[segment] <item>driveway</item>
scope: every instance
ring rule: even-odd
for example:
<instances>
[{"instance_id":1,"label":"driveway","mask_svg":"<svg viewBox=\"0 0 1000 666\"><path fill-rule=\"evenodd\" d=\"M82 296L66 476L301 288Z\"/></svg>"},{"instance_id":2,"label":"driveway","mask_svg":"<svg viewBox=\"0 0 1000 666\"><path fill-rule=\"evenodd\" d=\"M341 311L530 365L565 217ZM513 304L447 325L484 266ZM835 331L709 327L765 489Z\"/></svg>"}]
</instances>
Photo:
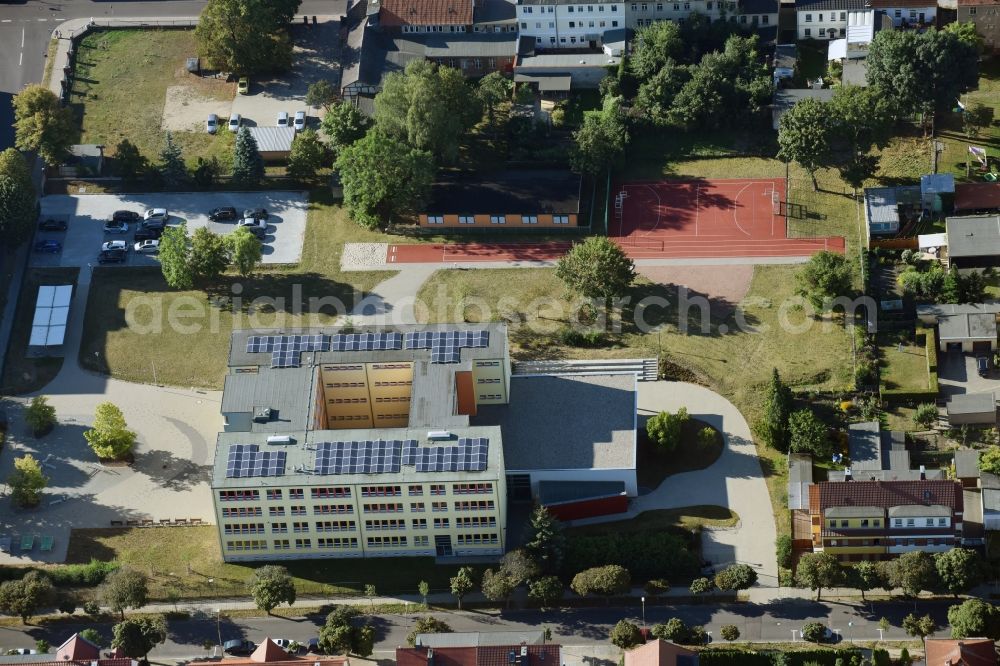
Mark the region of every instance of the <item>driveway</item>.
<instances>
[{"instance_id":1,"label":"driveway","mask_svg":"<svg viewBox=\"0 0 1000 666\"><path fill-rule=\"evenodd\" d=\"M1000 394L1000 373L990 359L990 371L986 377L980 377L977 368L977 354L965 354L957 352L939 352L938 359L938 375L940 394L945 397L958 394L967 394L992 392Z\"/></svg>"},{"instance_id":2,"label":"driveway","mask_svg":"<svg viewBox=\"0 0 1000 666\"><path fill-rule=\"evenodd\" d=\"M206 215L215 207L233 206L239 209L263 207L269 211L268 228L263 247L263 263L279 264L296 263L300 260L305 229L308 200L305 192L214 192L210 193L171 193L104 195L66 195L48 196L41 199L41 218L65 219L70 229L64 233L38 232L37 239L56 239L63 243L62 254L34 254L30 264L37 267L54 266L85 267L95 263L102 241L123 239L132 244L135 224L131 224L128 234L103 234L103 224L114 211L124 209L140 212L152 207L166 207L171 217L169 223L173 225L186 221L189 233L205 226L219 234L230 233L235 227L235 222L211 222ZM155 255L138 255L131 251L125 265L152 266L158 263Z\"/></svg>"}]
</instances>

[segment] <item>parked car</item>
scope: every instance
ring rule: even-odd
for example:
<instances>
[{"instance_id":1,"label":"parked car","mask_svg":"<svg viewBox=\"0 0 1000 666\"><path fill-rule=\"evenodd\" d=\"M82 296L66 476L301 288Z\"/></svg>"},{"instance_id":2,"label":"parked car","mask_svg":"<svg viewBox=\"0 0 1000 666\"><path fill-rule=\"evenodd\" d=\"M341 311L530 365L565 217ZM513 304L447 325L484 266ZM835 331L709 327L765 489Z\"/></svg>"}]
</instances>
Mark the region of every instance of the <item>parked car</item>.
<instances>
[{"instance_id":1,"label":"parked car","mask_svg":"<svg viewBox=\"0 0 1000 666\"><path fill-rule=\"evenodd\" d=\"M251 218L245 218L239 222L237 226L240 228L245 228L251 231L259 239L263 239L266 234L267 225L266 222L261 221Z\"/></svg>"},{"instance_id":2,"label":"parked car","mask_svg":"<svg viewBox=\"0 0 1000 666\"><path fill-rule=\"evenodd\" d=\"M239 218L238 213L235 207L219 207L211 210L208 216L211 221L220 221L235 220Z\"/></svg>"},{"instance_id":3,"label":"parked car","mask_svg":"<svg viewBox=\"0 0 1000 666\"><path fill-rule=\"evenodd\" d=\"M102 251L117 250L119 249L127 251L128 244L123 240L117 240L113 241L108 241L103 243L101 247Z\"/></svg>"},{"instance_id":4,"label":"parked car","mask_svg":"<svg viewBox=\"0 0 1000 666\"><path fill-rule=\"evenodd\" d=\"M979 376L984 377L988 374L989 370L989 363L988 358L984 356L979 356L981 357L977 357L977 369Z\"/></svg>"},{"instance_id":5,"label":"parked car","mask_svg":"<svg viewBox=\"0 0 1000 666\"><path fill-rule=\"evenodd\" d=\"M65 220L46 219L39 223L39 230L44 231L67 231L68 226Z\"/></svg>"},{"instance_id":6,"label":"parked car","mask_svg":"<svg viewBox=\"0 0 1000 666\"><path fill-rule=\"evenodd\" d=\"M247 76L239 77L237 90L239 94L249 94L250 82Z\"/></svg>"},{"instance_id":7,"label":"parked car","mask_svg":"<svg viewBox=\"0 0 1000 666\"><path fill-rule=\"evenodd\" d=\"M141 215L137 212L129 210L117 210L109 217L109 221L120 222L133 222L141 219Z\"/></svg>"},{"instance_id":8,"label":"parked car","mask_svg":"<svg viewBox=\"0 0 1000 666\"><path fill-rule=\"evenodd\" d=\"M240 127L242 123L242 116L238 113L233 113L230 117L228 123L228 129L233 132L236 132Z\"/></svg>"},{"instance_id":9,"label":"parked car","mask_svg":"<svg viewBox=\"0 0 1000 666\"><path fill-rule=\"evenodd\" d=\"M166 208L150 208L145 211L143 218L146 222L153 219L161 219L165 221L169 218L169 214Z\"/></svg>"},{"instance_id":10,"label":"parked car","mask_svg":"<svg viewBox=\"0 0 1000 666\"><path fill-rule=\"evenodd\" d=\"M235 639L224 642L223 649L226 654L238 656L245 656L250 654L256 649L256 645L252 641Z\"/></svg>"},{"instance_id":11,"label":"parked car","mask_svg":"<svg viewBox=\"0 0 1000 666\"><path fill-rule=\"evenodd\" d=\"M108 221L103 226L104 233L127 233L129 229L129 225L127 222L115 221Z\"/></svg>"},{"instance_id":12,"label":"parked car","mask_svg":"<svg viewBox=\"0 0 1000 666\"><path fill-rule=\"evenodd\" d=\"M37 253L43 253L58 254L62 249L62 245L58 241L52 240L40 240L35 243L33 249Z\"/></svg>"},{"instance_id":13,"label":"parked car","mask_svg":"<svg viewBox=\"0 0 1000 666\"><path fill-rule=\"evenodd\" d=\"M134 250L138 253L148 253L150 254L157 253L160 241L156 239L137 241L134 245Z\"/></svg>"},{"instance_id":14,"label":"parked car","mask_svg":"<svg viewBox=\"0 0 1000 666\"><path fill-rule=\"evenodd\" d=\"M163 230L162 228L140 228L135 231L134 240L138 242L148 240L157 240L162 236Z\"/></svg>"},{"instance_id":15,"label":"parked car","mask_svg":"<svg viewBox=\"0 0 1000 666\"><path fill-rule=\"evenodd\" d=\"M297 642L290 639L284 638L276 638L271 640L284 650L288 651L290 646L294 643L298 646Z\"/></svg>"},{"instance_id":16,"label":"parked car","mask_svg":"<svg viewBox=\"0 0 1000 666\"><path fill-rule=\"evenodd\" d=\"M100 252L98 259L99 264L112 263L123 263L127 257L127 252L123 249L113 249Z\"/></svg>"},{"instance_id":17,"label":"parked car","mask_svg":"<svg viewBox=\"0 0 1000 666\"><path fill-rule=\"evenodd\" d=\"M269 214L266 208L256 208L252 209L244 209L242 218L251 218L257 220L265 220L269 219Z\"/></svg>"},{"instance_id":18,"label":"parked car","mask_svg":"<svg viewBox=\"0 0 1000 666\"><path fill-rule=\"evenodd\" d=\"M218 115L213 113L208 115L206 122L206 131L210 134L216 134L218 127Z\"/></svg>"},{"instance_id":19,"label":"parked car","mask_svg":"<svg viewBox=\"0 0 1000 666\"><path fill-rule=\"evenodd\" d=\"M319 653L319 641L318 637L314 637L309 639L306 643L306 649L308 653Z\"/></svg>"},{"instance_id":20,"label":"parked car","mask_svg":"<svg viewBox=\"0 0 1000 666\"><path fill-rule=\"evenodd\" d=\"M293 126L296 132L299 132L305 129L306 121L306 115L305 111L297 111L294 116Z\"/></svg>"},{"instance_id":21,"label":"parked car","mask_svg":"<svg viewBox=\"0 0 1000 666\"><path fill-rule=\"evenodd\" d=\"M289 114L284 111L278 113L276 122L276 126L280 128L285 128L289 127Z\"/></svg>"},{"instance_id":22,"label":"parked car","mask_svg":"<svg viewBox=\"0 0 1000 666\"><path fill-rule=\"evenodd\" d=\"M24 648L14 648L7 651L6 654L11 655L36 655L40 653L36 649Z\"/></svg>"}]
</instances>

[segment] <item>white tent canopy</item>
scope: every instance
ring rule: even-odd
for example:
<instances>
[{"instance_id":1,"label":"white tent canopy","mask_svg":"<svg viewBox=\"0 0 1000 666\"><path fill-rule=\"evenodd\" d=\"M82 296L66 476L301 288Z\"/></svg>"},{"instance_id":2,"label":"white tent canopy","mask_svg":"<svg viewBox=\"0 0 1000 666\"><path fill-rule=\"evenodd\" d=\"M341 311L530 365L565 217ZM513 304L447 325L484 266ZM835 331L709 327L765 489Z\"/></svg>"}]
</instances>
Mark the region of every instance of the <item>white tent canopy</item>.
<instances>
[{"instance_id":1,"label":"white tent canopy","mask_svg":"<svg viewBox=\"0 0 1000 666\"><path fill-rule=\"evenodd\" d=\"M62 345L64 341L73 289L73 285L39 286L29 345L33 346L55 346Z\"/></svg>"}]
</instances>

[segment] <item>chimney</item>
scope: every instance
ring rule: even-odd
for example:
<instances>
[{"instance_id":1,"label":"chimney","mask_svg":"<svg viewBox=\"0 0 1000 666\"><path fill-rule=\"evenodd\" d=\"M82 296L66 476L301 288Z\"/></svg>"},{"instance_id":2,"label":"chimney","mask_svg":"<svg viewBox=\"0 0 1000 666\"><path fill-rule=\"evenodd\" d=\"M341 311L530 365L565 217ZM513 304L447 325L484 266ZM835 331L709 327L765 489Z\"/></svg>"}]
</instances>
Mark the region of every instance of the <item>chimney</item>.
<instances>
[{"instance_id":1,"label":"chimney","mask_svg":"<svg viewBox=\"0 0 1000 666\"><path fill-rule=\"evenodd\" d=\"M844 480L848 482L853 480L852 477L852 473L850 468L845 468L844 473Z\"/></svg>"},{"instance_id":2,"label":"chimney","mask_svg":"<svg viewBox=\"0 0 1000 666\"><path fill-rule=\"evenodd\" d=\"M919 477L921 481L926 480L926 474L925 465L921 464L919 467Z\"/></svg>"}]
</instances>

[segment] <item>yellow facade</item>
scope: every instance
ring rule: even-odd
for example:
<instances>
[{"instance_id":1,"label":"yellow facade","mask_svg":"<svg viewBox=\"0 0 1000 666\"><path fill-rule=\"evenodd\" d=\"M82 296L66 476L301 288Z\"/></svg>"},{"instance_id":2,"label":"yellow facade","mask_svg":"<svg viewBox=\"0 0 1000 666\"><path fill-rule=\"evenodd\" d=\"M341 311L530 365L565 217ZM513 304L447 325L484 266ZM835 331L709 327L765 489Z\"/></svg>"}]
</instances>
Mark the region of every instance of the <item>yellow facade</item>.
<instances>
[{"instance_id":1,"label":"yellow facade","mask_svg":"<svg viewBox=\"0 0 1000 666\"><path fill-rule=\"evenodd\" d=\"M825 514L822 518L814 517L813 526L813 542L817 549L839 556L864 556L858 559L878 559L887 552L886 539L878 534L862 534L845 536L841 533L853 530L873 531L886 529L884 512L876 509L865 515L845 517L831 517ZM822 536L822 531L837 531L839 536Z\"/></svg>"},{"instance_id":2,"label":"yellow facade","mask_svg":"<svg viewBox=\"0 0 1000 666\"><path fill-rule=\"evenodd\" d=\"M321 364L321 383L324 391L327 428L332 429L383 428L406 427L408 423L413 369L413 362L371 363Z\"/></svg>"},{"instance_id":3,"label":"yellow facade","mask_svg":"<svg viewBox=\"0 0 1000 666\"><path fill-rule=\"evenodd\" d=\"M473 382L477 405L504 404L508 403L507 388L507 379L505 375L505 362L501 359L477 359L472 362Z\"/></svg>"}]
</instances>

